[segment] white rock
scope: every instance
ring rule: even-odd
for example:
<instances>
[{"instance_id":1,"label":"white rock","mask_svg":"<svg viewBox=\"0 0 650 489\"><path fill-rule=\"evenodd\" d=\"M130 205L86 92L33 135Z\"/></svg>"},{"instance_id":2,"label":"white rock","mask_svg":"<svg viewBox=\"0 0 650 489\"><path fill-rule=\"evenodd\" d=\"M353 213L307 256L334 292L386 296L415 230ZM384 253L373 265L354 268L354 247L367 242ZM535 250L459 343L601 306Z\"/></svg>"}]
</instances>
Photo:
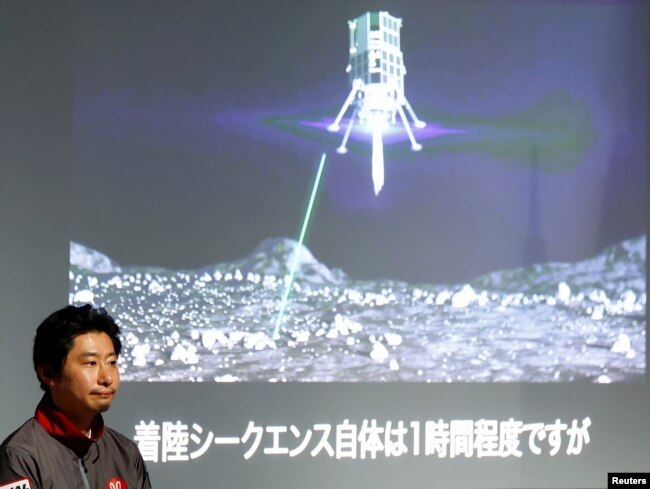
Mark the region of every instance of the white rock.
<instances>
[{"instance_id":1,"label":"white rock","mask_svg":"<svg viewBox=\"0 0 650 489\"><path fill-rule=\"evenodd\" d=\"M603 311L604 313L604 309L603 306L599 305L595 307L594 308L591 315L591 319L598 321L602 320L604 316Z\"/></svg>"},{"instance_id":2,"label":"white rock","mask_svg":"<svg viewBox=\"0 0 650 489\"><path fill-rule=\"evenodd\" d=\"M310 336L310 332L307 330L303 331L300 331L294 334L294 338L297 343L304 343L308 341Z\"/></svg>"},{"instance_id":3,"label":"white rock","mask_svg":"<svg viewBox=\"0 0 650 489\"><path fill-rule=\"evenodd\" d=\"M186 363L189 364L197 364L199 363L199 359L197 353L197 348L193 345L189 345L187 348L187 354Z\"/></svg>"},{"instance_id":4,"label":"white rock","mask_svg":"<svg viewBox=\"0 0 650 489\"><path fill-rule=\"evenodd\" d=\"M362 331L363 327L361 324L347 317L340 314L336 314L333 326L341 335L346 336L353 333L357 333Z\"/></svg>"},{"instance_id":5,"label":"white rock","mask_svg":"<svg viewBox=\"0 0 650 489\"><path fill-rule=\"evenodd\" d=\"M355 321L349 320L348 323L348 327L351 333L358 333L362 331L363 327L361 323Z\"/></svg>"},{"instance_id":6,"label":"white rock","mask_svg":"<svg viewBox=\"0 0 650 489\"><path fill-rule=\"evenodd\" d=\"M363 326L359 323L341 314L337 314L334 318L334 326L339 333L344 336L354 333L358 333L363 330Z\"/></svg>"},{"instance_id":7,"label":"white rock","mask_svg":"<svg viewBox=\"0 0 650 489\"><path fill-rule=\"evenodd\" d=\"M133 358L132 362L134 366L141 367L146 366L147 362L146 356L150 352L150 348L148 344L136 344L131 351L131 353Z\"/></svg>"},{"instance_id":8,"label":"white rock","mask_svg":"<svg viewBox=\"0 0 650 489\"><path fill-rule=\"evenodd\" d=\"M150 351L150 347L148 344L144 343L142 344L138 344L133 347L131 351L131 355L134 357L139 356L146 356Z\"/></svg>"},{"instance_id":9,"label":"white rock","mask_svg":"<svg viewBox=\"0 0 650 489\"><path fill-rule=\"evenodd\" d=\"M219 333L226 338L224 334L215 330L207 330L202 332L201 338L201 342L203 347L207 349L211 349L218 340ZM228 339L225 339L226 344Z\"/></svg>"},{"instance_id":10,"label":"white rock","mask_svg":"<svg viewBox=\"0 0 650 489\"><path fill-rule=\"evenodd\" d=\"M347 324L348 321L345 317L340 314L336 314L335 317L334 325L336 330L342 335L346 336L349 334L349 330Z\"/></svg>"},{"instance_id":11,"label":"white rock","mask_svg":"<svg viewBox=\"0 0 650 489\"><path fill-rule=\"evenodd\" d=\"M114 287L118 289L120 289L123 287L123 283L121 277L116 275L111 278L107 283L109 286Z\"/></svg>"},{"instance_id":12,"label":"white rock","mask_svg":"<svg viewBox=\"0 0 650 489\"><path fill-rule=\"evenodd\" d=\"M338 330L334 327L335 328L331 328L326 334L326 337L330 339L334 339L338 337L339 335L339 334Z\"/></svg>"},{"instance_id":13,"label":"white rock","mask_svg":"<svg viewBox=\"0 0 650 489\"><path fill-rule=\"evenodd\" d=\"M126 335L125 341L126 343L131 346L135 345L139 343L139 339L134 333L130 332Z\"/></svg>"},{"instance_id":14,"label":"white rock","mask_svg":"<svg viewBox=\"0 0 650 489\"><path fill-rule=\"evenodd\" d=\"M389 366L390 370L395 371L399 370L400 367L399 364L396 359L392 359L389 364Z\"/></svg>"},{"instance_id":15,"label":"white rock","mask_svg":"<svg viewBox=\"0 0 650 489\"><path fill-rule=\"evenodd\" d=\"M173 361L180 361L185 364L192 365L197 364L199 361L198 357L196 353L196 348L192 344L185 348L182 344L177 344L172 352L170 359Z\"/></svg>"},{"instance_id":16,"label":"white rock","mask_svg":"<svg viewBox=\"0 0 650 489\"><path fill-rule=\"evenodd\" d=\"M265 348L274 346L274 344L268 336L263 332L256 332L247 335L244 339L244 343L243 346L247 349L253 349L257 351L263 350Z\"/></svg>"},{"instance_id":17,"label":"white rock","mask_svg":"<svg viewBox=\"0 0 650 489\"><path fill-rule=\"evenodd\" d=\"M631 349L631 341L628 335L624 333L620 333L615 343L611 347L610 351L614 353L628 353Z\"/></svg>"},{"instance_id":18,"label":"white rock","mask_svg":"<svg viewBox=\"0 0 650 489\"><path fill-rule=\"evenodd\" d=\"M635 308L636 294L632 291L628 289L624 291L621 297L621 300L624 311L628 313L633 312Z\"/></svg>"},{"instance_id":19,"label":"white rock","mask_svg":"<svg viewBox=\"0 0 650 489\"><path fill-rule=\"evenodd\" d=\"M359 303L363 300L363 296L360 291L352 290L348 290L346 295L347 295L348 300L349 300L354 303Z\"/></svg>"},{"instance_id":20,"label":"white rock","mask_svg":"<svg viewBox=\"0 0 650 489\"><path fill-rule=\"evenodd\" d=\"M94 294L92 291L85 289L76 292L73 298L73 302L78 303L93 303L94 298Z\"/></svg>"},{"instance_id":21,"label":"white rock","mask_svg":"<svg viewBox=\"0 0 650 489\"><path fill-rule=\"evenodd\" d=\"M165 290L163 286L157 281L156 280L152 280L148 285L147 289L149 293L153 294L157 294L161 293Z\"/></svg>"},{"instance_id":22,"label":"white rock","mask_svg":"<svg viewBox=\"0 0 650 489\"><path fill-rule=\"evenodd\" d=\"M136 367L143 367L147 365L146 357L134 357L132 363L133 366Z\"/></svg>"},{"instance_id":23,"label":"white rock","mask_svg":"<svg viewBox=\"0 0 650 489\"><path fill-rule=\"evenodd\" d=\"M382 362L386 360L389 355L389 353L385 346L380 342L374 342L372 350L370 353L370 357L377 362Z\"/></svg>"},{"instance_id":24,"label":"white rock","mask_svg":"<svg viewBox=\"0 0 650 489\"><path fill-rule=\"evenodd\" d=\"M401 335L394 333L388 332L383 335L386 342L389 346L397 346L401 344L403 340Z\"/></svg>"},{"instance_id":25,"label":"white rock","mask_svg":"<svg viewBox=\"0 0 650 489\"><path fill-rule=\"evenodd\" d=\"M241 340L245 338L246 334L245 332L236 330L230 333L228 337L229 343L229 344L233 345L238 344Z\"/></svg>"},{"instance_id":26,"label":"white rock","mask_svg":"<svg viewBox=\"0 0 650 489\"><path fill-rule=\"evenodd\" d=\"M452 307L457 308L463 308L469 306L472 302L476 301L477 296L475 291L470 285L466 284L457 292L452 296Z\"/></svg>"},{"instance_id":27,"label":"white rock","mask_svg":"<svg viewBox=\"0 0 650 489\"><path fill-rule=\"evenodd\" d=\"M381 306L386 305L390 303L391 298L392 297L381 294L374 294L373 297L374 302L376 306Z\"/></svg>"},{"instance_id":28,"label":"white rock","mask_svg":"<svg viewBox=\"0 0 650 489\"><path fill-rule=\"evenodd\" d=\"M214 381L217 382L229 383L232 382L236 382L240 379L232 375L228 374L227 375L214 377Z\"/></svg>"},{"instance_id":29,"label":"white rock","mask_svg":"<svg viewBox=\"0 0 650 489\"><path fill-rule=\"evenodd\" d=\"M177 344L171 353L170 358L173 362L174 361L182 360L186 355L187 354L186 350L183 345Z\"/></svg>"},{"instance_id":30,"label":"white rock","mask_svg":"<svg viewBox=\"0 0 650 489\"><path fill-rule=\"evenodd\" d=\"M562 302L566 302L565 303L569 301L571 296L571 290L569 286L566 282L560 282L558 285L557 297L558 301Z\"/></svg>"},{"instance_id":31,"label":"white rock","mask_svg":"<svg viewBox=\"0 0 650 489\"><path fill-rule=\"evenodd\" d=\"M435 302L438 306L445 304L449 299L451 297L451 293L447 290L443 290L443 291L438 294L437 294Z\"/></svg>"}]
</instances>

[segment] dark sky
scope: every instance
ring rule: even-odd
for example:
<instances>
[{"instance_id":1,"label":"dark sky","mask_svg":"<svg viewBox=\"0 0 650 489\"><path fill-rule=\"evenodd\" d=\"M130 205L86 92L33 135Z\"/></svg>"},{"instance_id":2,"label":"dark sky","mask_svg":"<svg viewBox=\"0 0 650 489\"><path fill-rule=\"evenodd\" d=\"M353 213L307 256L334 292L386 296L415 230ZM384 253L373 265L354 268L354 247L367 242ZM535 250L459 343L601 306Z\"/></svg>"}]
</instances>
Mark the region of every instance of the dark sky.
<instances>
[{"instance_id":1,"label":"dark sky","mask_svg":"<svg viewBox=\"0 0 650 489\"><path fill-rule=\"evenodd\" d=\"M610 4L598 2L371 2L225 1L207 2L100 2L82 5L76 19L75 82L76 211L74 240L100 250L122 263L192 268L246 256L263 238L281 236L297 238L320 155L327 152L326 168L306 243L317 259L356 278L395 278L430 283L468 280L486 272L542 261L568 261L586 258L612 243L645 233L646 209L645 182L647 155L647 8L641 3ZM463 134L423 138L421 153L411 153L407 142L386 145L386 185L375 197L370 172L371 146L362 141L351 142L347 156L335 153L341 137L302 125L336 115L349 91L347 77L348 21L370 10L386 10L403 19L402 46L406 68L406 95L417 114L431 125L462 130Z\"/></svg>"}]
</instances>

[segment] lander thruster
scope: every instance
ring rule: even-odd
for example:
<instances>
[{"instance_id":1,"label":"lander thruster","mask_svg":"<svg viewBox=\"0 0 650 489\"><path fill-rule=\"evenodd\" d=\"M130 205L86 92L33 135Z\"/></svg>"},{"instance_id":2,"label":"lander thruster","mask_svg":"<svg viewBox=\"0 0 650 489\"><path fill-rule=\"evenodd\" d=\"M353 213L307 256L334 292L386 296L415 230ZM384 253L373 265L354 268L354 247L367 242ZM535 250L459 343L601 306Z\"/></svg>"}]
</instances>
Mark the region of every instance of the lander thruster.
<instances>
[{"instance_id":1,"label":"lander thruster","mask_svg":"<svg viewBox=\"0 0 650 489\"><path fill-rule=\"evenodd\" d=\"M347 152L346 145L355 121L360 125L368 127L372 134L372 174L375 194L379 193L384 183L383 138L383 131L390 125L396 124L397 114L410 140L412 151L419 151L422 147L416 140L404 110L408 112L416 128L424 128L426 123L418 119L404 94L404 77L406 73L400 46L400 31L403 20L383 12L369 12L348 22L350 33L349 64L346 69L351 86L351 90L334 122L327 127L330 132L339 132L340 123L347 110L352 106L352 113L346 128L341 144L336 151L342 154Z\"/></svg>"}]
</instances>

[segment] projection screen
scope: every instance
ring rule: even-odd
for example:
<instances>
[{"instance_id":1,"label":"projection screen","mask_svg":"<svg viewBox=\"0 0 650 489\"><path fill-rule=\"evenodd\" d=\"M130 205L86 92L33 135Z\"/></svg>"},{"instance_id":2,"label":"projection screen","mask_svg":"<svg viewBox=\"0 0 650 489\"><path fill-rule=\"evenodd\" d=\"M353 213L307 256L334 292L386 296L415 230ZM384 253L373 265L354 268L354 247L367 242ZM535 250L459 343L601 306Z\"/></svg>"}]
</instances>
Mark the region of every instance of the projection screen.
<instances>
[{"instance_id":1,"label":"projection screen","mask_svg":"<svg viewBox=\"0 0 650 489\"><path fill-rule=\"evenodd\" d=\"M648 9L644 2L444 1L345 2L92 2L45 8L15 3L2 4L3 192L1 386L13 396L3 402L2 439L28 417L40 395L30 362L31 340L38 321L65 303L105 306L123 328L122 389L106 421L137 442L147 462L154 487L337 487L570 488L605 487L608 472L647 472L648 403L646 310Z\"/></svg>"}]
</instances>

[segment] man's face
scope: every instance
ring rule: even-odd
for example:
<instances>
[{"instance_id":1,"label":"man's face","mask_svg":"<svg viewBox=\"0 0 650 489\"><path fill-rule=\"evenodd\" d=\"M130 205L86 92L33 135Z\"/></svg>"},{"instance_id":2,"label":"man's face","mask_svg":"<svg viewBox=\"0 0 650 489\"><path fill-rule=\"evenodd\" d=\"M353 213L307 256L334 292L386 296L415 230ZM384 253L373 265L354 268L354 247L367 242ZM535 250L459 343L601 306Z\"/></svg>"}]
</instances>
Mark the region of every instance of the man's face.
<instances>
[{"instance_id":1,"label":"man's face","mask_svg":"<svg viewBox=\"0 0 650 489\"><path fill-rule=\"evenodd\" d=\"M66 357L60 377L49 379L48 383L54 403L78 426L88 423L96 414L106 411L109 407L119 387L119 372L117 366L117 357L111 339L105 332L91 332L75 337L72 348Z\"/></svg>"}]
</instances>

